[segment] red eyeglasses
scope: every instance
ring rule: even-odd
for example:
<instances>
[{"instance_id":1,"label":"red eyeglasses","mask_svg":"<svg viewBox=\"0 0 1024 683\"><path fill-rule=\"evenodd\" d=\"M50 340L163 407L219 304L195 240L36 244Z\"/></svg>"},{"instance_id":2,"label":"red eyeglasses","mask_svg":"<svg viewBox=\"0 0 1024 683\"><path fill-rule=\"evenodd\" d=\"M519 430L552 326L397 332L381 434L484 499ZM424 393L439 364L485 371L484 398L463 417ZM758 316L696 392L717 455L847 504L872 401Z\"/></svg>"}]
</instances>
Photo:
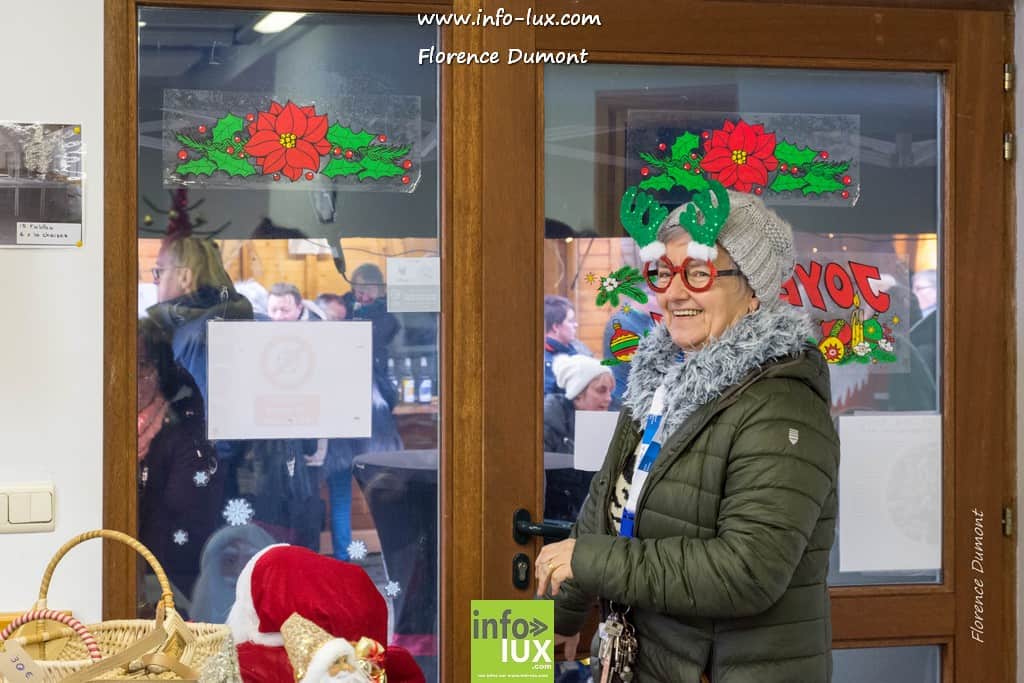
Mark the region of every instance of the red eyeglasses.
<instances>
[{"instance_id":1,"label":"red eyeglasses","mask_svg":"<svg viewBox=\"0 0 1024 683\"><path fill-rule=\"evenodd\" d=\"M698 293L707 291L712 287L717 277L740 276L742 272L738 269L717 270L712 262L687 257L681 266L676 266L667 256L663 256L656 262L645 262L644 267L644 276L647 283L654 292L663 293L668 290L672 279L676 274L680 275L684 285L689 291Z\"/></svg>"}]
</instances>

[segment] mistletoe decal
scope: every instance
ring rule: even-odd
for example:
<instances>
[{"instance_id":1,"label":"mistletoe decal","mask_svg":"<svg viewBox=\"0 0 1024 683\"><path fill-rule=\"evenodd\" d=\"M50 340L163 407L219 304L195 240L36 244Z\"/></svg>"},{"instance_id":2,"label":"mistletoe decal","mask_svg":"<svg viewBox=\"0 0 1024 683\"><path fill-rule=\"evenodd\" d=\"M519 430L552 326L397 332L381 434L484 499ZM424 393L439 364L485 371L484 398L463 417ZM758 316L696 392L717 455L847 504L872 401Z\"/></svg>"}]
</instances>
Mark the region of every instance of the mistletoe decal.
<instances>
[{"instance_id":1,"label":"mistletoe decal","mask_svg":"<svg viewBox=\"0 0 1024 683\"><path fill-rule=\"evenodd\" d=\"M604 277L600 278L596 303L599 307L609 302L615 307L619 307L619 296L622 295L640 303L645 303L649 300L647 294L641 289L642 277L638 269L630 266L625 266Z\"/></svg>"},{"instance_id":2,"label":"mistletoe decal","mask_svg":"<svg viewBox=\"0 0 1024 683\"><path fill-rule=\"evenodd\" d=\"M329 126L327 116L318 114L313 106L299 106L290 101L283 105L272 101L266 111L246 114L245 118L229 113L217 120L211 130L205 125L198 126L199 138L179 133L175 137L182 146L177 155L180 162L174 172L181 176L209 176L220 172L232 177L271 176L276 182L284 176L294 183L304 177L311 182L318 174L326 177L355 176L360 181L399 177L402 184L409 184L412 161L407 158L410 146L387 146L387 135L353 130L336 122Z\"/></svg>"},{"instance_id":3,"label":"mistletoe decal","mask_svg":"<svg viewBox=\"0 0 1024 683\"><path fill-rule=\"evenodd\" d=\"M735 123L726 119L721 129L702 132L700 138L692 132L687 132L677 138L670 148L665 142L658 145L661 157L648 153L639 154L648 163L639 171L644 180L638 185L641 190L670 190L676 187L682 187L692 192L708 190L710 180L717 181L727 188L761 195L766 190L773 193L799 192L806 196L838 193L842 199L850 199L848 187L854 181L846 172L850 166L850 161L832 161L827 151L803 147L784 140L777 142L775 133L765 131L763 124L751 125L741 119ZM662 173L651 176L651 168L661 169Z\"/></svg>"}]
</instances>

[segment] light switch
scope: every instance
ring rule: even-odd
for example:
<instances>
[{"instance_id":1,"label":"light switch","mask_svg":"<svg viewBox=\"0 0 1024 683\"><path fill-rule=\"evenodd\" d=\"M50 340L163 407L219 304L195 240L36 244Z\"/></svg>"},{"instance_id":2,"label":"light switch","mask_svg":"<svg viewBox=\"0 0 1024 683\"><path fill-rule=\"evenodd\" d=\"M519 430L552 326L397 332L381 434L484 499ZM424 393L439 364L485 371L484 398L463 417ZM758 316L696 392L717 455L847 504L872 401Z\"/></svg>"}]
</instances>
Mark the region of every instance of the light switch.
<instances>
[{"instance_id":1,"label":"light switch","mask_svg":"<svg viewBox=\"0 0 1024 683\"><path fill-rule=\"evenodd\" d=\"M49 522L53 519L52 504L52 495L48 492L36 492L31 494L30 505L30 522L35 523L44 523Z\"/></svg>"},{"instance_id":2,"label":"light switch","mask_svg":"<svg viewBox=\"0 0 1024 683\"><path fill-rule=\"evenodd\" d=\"M51 531L55 530L56 504L55 488L52 482L20 482L8 484L0 483L0 534L13 533L31 533Z\"/></svg>"},{"instance_id":3,"label":"light switch","mask_svg":"<svg viewBox=\"0 0 1024 683\"><path fill-rule=\"evenodd\" d=\"M9 496L9 508L8 517L11 524L21 524L31 522L30 508L31 494L24 492L12 492Z\"/></svg>"}]
</instances>

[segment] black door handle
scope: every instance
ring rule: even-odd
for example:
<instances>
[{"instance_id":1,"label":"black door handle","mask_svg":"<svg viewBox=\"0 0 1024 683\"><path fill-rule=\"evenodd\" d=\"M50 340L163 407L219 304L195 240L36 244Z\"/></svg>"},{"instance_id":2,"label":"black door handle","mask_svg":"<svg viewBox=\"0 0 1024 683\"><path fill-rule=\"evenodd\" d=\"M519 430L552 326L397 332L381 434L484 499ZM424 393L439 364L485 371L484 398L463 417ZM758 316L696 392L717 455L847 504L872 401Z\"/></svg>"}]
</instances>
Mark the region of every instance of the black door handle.
<instances>
[{"instance_id":1,"label":"black door handle","mask_svg":"<svg viewBox=\"0 0 1024 683\"><path fill-rule=\"evenodd\" d=\"M522 545L529 544L531 536L540 536L547 539L560 540L568 538L570 534L572 523L558 520L544 520L538 523L532 522L530 512L523 507L514 511L513 522L513 537L516 542Z\"/></svg>"}]
</instances>

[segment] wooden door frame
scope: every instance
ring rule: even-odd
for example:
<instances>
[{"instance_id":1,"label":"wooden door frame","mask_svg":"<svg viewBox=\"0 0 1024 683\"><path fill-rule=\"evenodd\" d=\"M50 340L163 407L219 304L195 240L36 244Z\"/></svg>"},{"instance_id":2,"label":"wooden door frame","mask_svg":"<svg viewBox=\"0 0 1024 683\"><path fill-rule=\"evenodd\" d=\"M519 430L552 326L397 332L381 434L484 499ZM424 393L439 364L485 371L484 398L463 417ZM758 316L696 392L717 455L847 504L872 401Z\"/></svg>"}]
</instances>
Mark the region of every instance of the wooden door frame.
<instances>
[{"instance_id":1,"label":"wooden door frame","mask_svg":"<svg viewBox=\"0 0 1024 683\"><path fill-rule=\"evenodd\" d=\"M1001 65L1011 47L1010 0L939 0L947 10L931 12L936 0L820 0L812 5L742 1L649 0L650 15L696 18L710 29L686 42L686 54L674 53L676 25L635 15L635 5L614 0L592 0L578 10L602 14L603 29L444 29L441 44L451 50L589 49L592 62L614 62L933 70L947 73L947 137L955 178L947 171L943 276L952 311L945 335L944 495L954 503L944 515L944 584L833 589L833 615L848 626L836 632L837 646L939 643L952 667L944 680L1012 680L1016 661L1013 542L997 534L1000 510L1015 501L1013 312L975 293L958 294L952 286L958 263L995 263L983 280L987 291L1013 291L1012 174L1002 167L1003 182L984 184L991 159L1001 159L1001 131L1012 122L1009 98L973 97L972 93L1000 87ZM441 436L441 603L442 681L468 680L469 599L529 596L510 587L511 556L538 549L516 545L511 536L511 511L524 504L541 511L541 330L543 190L543 71L541 67L471 66L441 68L442 269L445 282L441 326ZM104 525L135 533L134 458L136 271L136 150L111 126L105 131L105 185L116 200L105 201L104 442ZM526 11L526 0L420 0L416 2L307 0L105 0L105 120L137 130L136 10L141 6L207 7L406 14L441 9ZM1004 571L1004 581L989 594L986 648L970 649L971 579L967 549L973 544L973 507L982 507L991 522L985 556ZM104 617L125 617L134 614L135 557L125 549L105 544L103 564ZM984 413L958 386L986 387L989 405L1002 403L1007 410ZM789 32L784 55L765 27L778 31L783 24ZM540 0L534 11L564 12L560 0ZM962 239L967 226L984 237ZM920 623L900 617L908 609ZM523 182L530 172L539 182Z\"/></svg>"}]
</instances>

